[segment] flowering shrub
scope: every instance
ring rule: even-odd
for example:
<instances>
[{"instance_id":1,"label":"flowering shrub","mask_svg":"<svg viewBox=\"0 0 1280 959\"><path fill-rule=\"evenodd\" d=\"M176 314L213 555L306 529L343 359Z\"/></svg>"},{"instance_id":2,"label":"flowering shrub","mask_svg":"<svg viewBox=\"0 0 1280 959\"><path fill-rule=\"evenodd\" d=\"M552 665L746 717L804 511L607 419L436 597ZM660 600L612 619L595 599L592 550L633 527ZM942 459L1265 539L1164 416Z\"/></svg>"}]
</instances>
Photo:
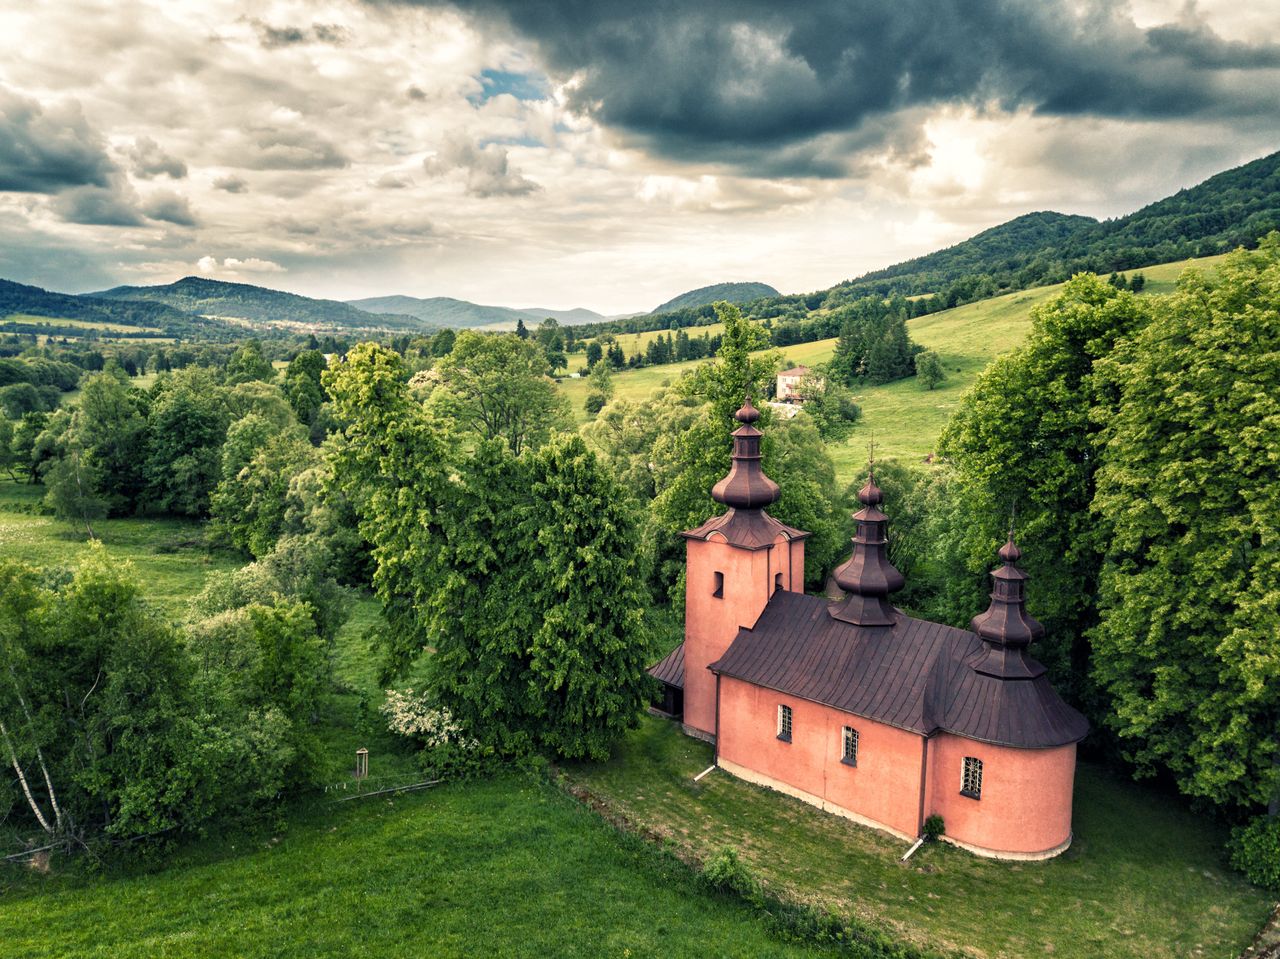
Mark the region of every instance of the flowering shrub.
<instances>
[{"instance_id":1,"label":"flowering shrub","mask_svg":"<svg viewBox=\"0 0 1280 959\"><path fill-rule=\"evenodd\" d=\"M412 688L403 691L386 690L386 700L380 711L387 717L389 730L398 735L417 740L428 750L448 745L456 745L466 749L474 749L478 744L474 739L464 736L460 727L447 710L432 706L426 694L416 694Z\"/></svg>"}]
</instances>

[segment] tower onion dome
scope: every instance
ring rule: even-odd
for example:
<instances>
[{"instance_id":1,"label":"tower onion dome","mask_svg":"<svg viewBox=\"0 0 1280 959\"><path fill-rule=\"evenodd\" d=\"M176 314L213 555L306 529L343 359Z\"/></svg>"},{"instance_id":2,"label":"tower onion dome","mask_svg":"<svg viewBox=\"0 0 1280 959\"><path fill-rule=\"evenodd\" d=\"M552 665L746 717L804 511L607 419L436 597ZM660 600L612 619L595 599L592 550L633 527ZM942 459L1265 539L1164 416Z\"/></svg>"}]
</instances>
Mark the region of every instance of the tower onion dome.
<instances>
[{"instance_id":1,"label":"tower onion dome","mask_svg":"<svg viewBox=\"0 0 1280 959\"><path fill-rule=\"evenodd\" d=\"M760 445L762 433L753 425L761 415L747 396L743 407L735 413L735 419L742 424L732 435L734 440L733 463L729 474L712 488L713 499L735 510L759 510L772 504L779 498L780 492L778 485L766 476L761 467Z\"/></svg>"},{"instance_id":2,"label":"tower onion dome","mask_svg":"<svg viewBox=\"0 0 1280 959\"><path fill-rule=\"evenodd\" d=\"M905 578L889 561L887 553L887 516L878 508L883 501L883 493L875 483L873 473L869 470L867 483L857 495L864 508L853 515L856 525L852 554L849 560L835 570L835 582L848 594L845 599L829 607L830 614L836 619L862 626L894 625L896 612L888 600L888 595L901 589Z\"/></svg>"},{"instance_id":3,"label":"tower onion dome","mask_svg":"<svg viewBox=\"0 0 1280 959\"><path fill-rule=\"evenodd\" d=\"M970 626L986 645L985 655L973 666L978 672L1007 679L1031 679L1044 673L1045 667L1024 656L1024 652L1031 642L1044 636L1044 627L1027 613L1025 607L1025 586L1028 576L1016 564L1022 555L1010 531L1008 539L997 553L1002 565L991 574L994 582L990 605L985 612L973 618Z\"/></svg>"}]
</instances>

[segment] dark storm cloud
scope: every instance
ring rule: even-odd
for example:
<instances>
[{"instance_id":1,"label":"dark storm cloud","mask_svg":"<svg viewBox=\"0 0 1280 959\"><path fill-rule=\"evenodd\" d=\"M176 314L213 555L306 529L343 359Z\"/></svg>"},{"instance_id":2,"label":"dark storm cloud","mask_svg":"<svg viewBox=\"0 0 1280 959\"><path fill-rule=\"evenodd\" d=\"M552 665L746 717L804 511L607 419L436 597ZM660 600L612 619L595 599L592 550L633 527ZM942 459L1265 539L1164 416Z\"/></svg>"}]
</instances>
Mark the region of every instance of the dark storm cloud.
<instances>
[{"instance_id":1,"label":"dark storm cloud","mask_svg":"<svg viewBox=\"0 0 1280 959\"><path fill-rule=\"evenodd\" d=\"M0 86L0 191L51 193L70 187L87 186L106 187L118 168L107 155L104 140L86 121L77 104L67 104L46 108L36 101Z\"/></svg>"},{"instance_id":2,"label":"dark storm cloud","mask_svg":"<svg viewBox=\"0 0 1280 959\"><path fill-rule=\"evenodd\" d=\"M1234 116L1269 123L1280 88L1276 73L1262 72L1243 80L1227 72L1275 67L1280 46L1227 43L1202 24L1149 30L1138 29L1122 6L1098 0L1070 4L1043 0L834 0L786 4L770 0L661 0L641 5L628 0L455 0L451 5L484 19L506 23L536 44L549 70L562 77L577 75L573 104L606 125L631 133L664 154L680 158L724 159L727 148L736 164L762 171L778 164L780 151L793 151L780 167L822 176L836 173L817 150L810 162L794 147L822 136L856 131L874 119L943 103L996 104L1051 114L1143 119Z\"/></svg>"}]
</instances>

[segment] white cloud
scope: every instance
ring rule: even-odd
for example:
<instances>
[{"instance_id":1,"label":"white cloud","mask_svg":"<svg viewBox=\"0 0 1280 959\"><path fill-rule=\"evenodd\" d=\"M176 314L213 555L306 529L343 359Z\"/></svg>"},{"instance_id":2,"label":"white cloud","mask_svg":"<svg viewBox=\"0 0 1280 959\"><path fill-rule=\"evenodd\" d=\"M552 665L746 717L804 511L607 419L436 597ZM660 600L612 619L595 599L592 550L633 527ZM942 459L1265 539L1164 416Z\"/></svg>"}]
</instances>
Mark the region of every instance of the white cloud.
<instances>
[{"instance_id":1,"label":"white cloud","mask_svg":"<svg viewBox=\"0 0 1280 959\"><path fill-rule=\"evenodd\" d=\"M198 259L195 266L198 272L212 276L238 276L242 274L263 274L287 272L286 268L280 264L272 261L254 257L243 258L229 257L220 260L215 256L206 255Z\"/></svg>"}]
</instances>

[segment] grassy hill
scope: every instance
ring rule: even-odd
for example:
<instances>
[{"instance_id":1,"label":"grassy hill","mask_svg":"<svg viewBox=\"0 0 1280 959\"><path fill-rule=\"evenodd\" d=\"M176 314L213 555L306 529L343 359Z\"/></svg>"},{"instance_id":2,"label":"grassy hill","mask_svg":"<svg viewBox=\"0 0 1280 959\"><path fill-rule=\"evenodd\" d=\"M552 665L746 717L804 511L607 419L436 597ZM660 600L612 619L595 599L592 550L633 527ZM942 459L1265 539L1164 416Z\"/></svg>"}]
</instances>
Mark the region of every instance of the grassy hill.
<instances>
[{"instance_id":1,"label":"grassy hill","mask_svg":"<svg viewBox=\"0 0 1280 959\"><path fill-rule=\"evenodd\" d=\"M778 291L770 285L758 282L726 282L707 286L680 294L655 308L652 313L657 314L699 307L723 300L734 303L746 303L765 297L776 297L780 295Z\"/></svg>"},{"instance_id":2,"label":"grassy hill","mask_svg":"<svg viewBox=\"0 0 1280 959\"><path fill-rule=\"evenodd\" d=\"M0 279L0 314L9 325L19 327L41 327L58 335L65 331L75 336L78 330L93 328L121 333L163 333L170 336L224 341L242 336L244 332L232 325L192 314L166 303L117 297L78 296L49 291L42 288Z\"/></svg>"},{"instance_id":3,"label":"grassy hill","mask_svg":"<svg viewBox=\"0 0 1280 959\"><path fill-rule=\"evenodd\" d=\"M1030 328L1030 310L1057 294L1061 284L1012 293L914 319L907 324L913 340L939 353L948 378L935 390L926 390L913 378L879 386L865 387L854 395L864 413L851 439L830 448L840 477L851 481L866 461L868 441L875 440L878 456L918 462L932 452L939 434L964 392L993 358L1017 346ZM613 377L617 397L641 401L662 385L673 383L681 373L704 360L621 371ZM1190 266L1211 270L1222 258L1217 256L1141 269L1146 281L1146 294L1170 292L1182 271ZM810 365L831 359L837 341L830 339L786 347L781 350L788 363ZM565 378L560 385L580 423L587 418L582 406L587 390L586 379ZM577 366L576 356L570 360L571 369Z\"/></svg>"},{"instance_id":4,"label":"grassy hill","mask_svg":"<svg viewBox=\"0 0 1280 959\"><path fill-rule=\"evenodd\" d=\"M164 305L189 314L241 320L251 325L331 330L354 329L422 330L426 325L416 317L370 313L338 301L311 298L243 283L233 283L190 276L167 285L149 286L123 286L93 294L97 298L112 300L145 301Z\"/></svg>"}]
</instances>

